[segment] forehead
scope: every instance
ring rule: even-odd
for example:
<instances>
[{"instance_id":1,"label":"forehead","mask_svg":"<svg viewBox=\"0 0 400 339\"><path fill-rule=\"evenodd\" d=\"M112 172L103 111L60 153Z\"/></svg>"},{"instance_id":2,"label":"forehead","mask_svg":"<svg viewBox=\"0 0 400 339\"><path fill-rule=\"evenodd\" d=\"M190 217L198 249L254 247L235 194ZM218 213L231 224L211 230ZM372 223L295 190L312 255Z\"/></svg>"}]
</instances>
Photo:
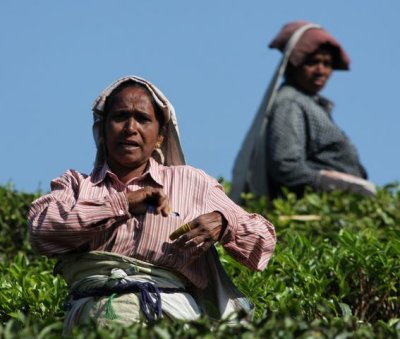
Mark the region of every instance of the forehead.
<instances>
[{"instance_id":1,"label":"forehead","mask_svg":"<svg viewBox=\"0 0 400 339\"><path fill-rule=\"evenodd\" d=\"M115 107L117 106L133 105L147 106L145 107L151 106L154 110L152 101L150 96L148 92L144 88L136 86L128 86L116 91L110 95L109 99L109 108Z\"/></svg>"},{"instance_id":2,"label":"forehead","mask_svg":"<svg viewBox=\"0 0 400 339\"><path fill-rule=\"evenodd\" d=\"M131 99L140 100L151 101L150 96L146 90L144 88L132 85L123 88L113 95L114 94L110 94L116 98L124 100L128 99L133 100Z\"/></svg>"},{"instance_id":3,"label":"forehead","mask_svg":"<svg viewBox=\"0 0 400 339\"><path fill-rule=\"evenodd\" d=\"M320 47L322 48L317 49L314 53L310 54L307 59L321 59L319 58L328 59L333 59L333 51L328 48L324 47Z\"/></svg>"}]
</instances>

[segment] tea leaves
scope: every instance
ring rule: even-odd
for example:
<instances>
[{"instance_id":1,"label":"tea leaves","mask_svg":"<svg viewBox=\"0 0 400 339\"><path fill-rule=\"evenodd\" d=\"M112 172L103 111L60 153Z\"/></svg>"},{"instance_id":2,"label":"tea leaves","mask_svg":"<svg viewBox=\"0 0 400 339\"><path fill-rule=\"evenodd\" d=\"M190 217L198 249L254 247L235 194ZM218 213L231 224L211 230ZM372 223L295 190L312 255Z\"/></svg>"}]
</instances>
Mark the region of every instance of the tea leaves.
<instances>
[{"instance_id":1,"label":"tea leaves","mask_svg":"<svg viewBox=\"0 0 400 339\"><path fill-rule=\"evenodd\" d=\"M93 323L76 329L73 338L116 338L133 337L168 338L225 338L230 336L244 338L399 338L400 328L400 185L392 184L379 189L376 198L370 198L338 192L327 194L308 193L300 200L289 192L284 199L269 201L265 198L257 199L248 194L244 196L246 209L263 215L274 223L278 238L277 248L266 270L262 272L252 272L236 262L218 247L222 263L236 284L251 300L255 306L254 318L250 321L243 321L235 325L203 319L192 323L173 323L162 321L146 326L138 324L127 327L118 325L100 329ZM52 275L54 262L34 253L29 244L26 217L30 202L40 195L16 192L10 184L0 188L0 338L60 338L63 325L63 303L67 293L64 281L58 276Z\"/></svg>"}]
</instances>

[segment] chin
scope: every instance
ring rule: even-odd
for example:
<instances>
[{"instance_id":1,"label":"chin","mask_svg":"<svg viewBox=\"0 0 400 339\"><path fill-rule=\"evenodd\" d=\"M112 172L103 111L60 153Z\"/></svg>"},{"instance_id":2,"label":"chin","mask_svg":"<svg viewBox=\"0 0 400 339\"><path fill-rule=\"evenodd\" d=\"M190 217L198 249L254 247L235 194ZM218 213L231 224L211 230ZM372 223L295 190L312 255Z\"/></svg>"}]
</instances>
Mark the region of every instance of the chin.
<instances>
[{"instance_id":1,"label":"chin","mask_svg":"<svg viewBox=\"0 0 400 339\"><path fill-rule=\"evenodd\" d=\"M319 86L315 85L317 86L313 86L312 89L311 87L309 92L314 95L318 94L324 87L323 85Z\"/></svg>"},{"instance_id":2,"label":"chin","mask_svg":"<svg viewBox=\"0 0 400 339\"><path fill-rule=\"evenodd\" d=\"M121 164L127 168L134 169L141 166L144 162L142 161L140 161L136 159L132 160L134 159L127 161L125 161Z\"/></svg>"}]
</instances>

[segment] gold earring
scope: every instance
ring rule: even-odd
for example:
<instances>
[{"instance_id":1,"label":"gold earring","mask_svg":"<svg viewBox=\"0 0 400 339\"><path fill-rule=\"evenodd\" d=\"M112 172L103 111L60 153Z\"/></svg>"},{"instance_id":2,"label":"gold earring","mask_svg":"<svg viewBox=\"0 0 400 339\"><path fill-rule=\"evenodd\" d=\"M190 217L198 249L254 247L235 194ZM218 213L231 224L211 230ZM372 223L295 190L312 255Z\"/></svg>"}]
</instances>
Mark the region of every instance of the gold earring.
<instances>
[{"instance_id":1,"label":"gold earring","mask_svg":"<svg viewBox=\"0 0 400 339\"><path fill-rule=\"evenodd\" d=\"M164 137L160 136L159 135L158 140L155 145L155 148L160 149L163 142L163 138Z\"/></svg>"}]
</instances>

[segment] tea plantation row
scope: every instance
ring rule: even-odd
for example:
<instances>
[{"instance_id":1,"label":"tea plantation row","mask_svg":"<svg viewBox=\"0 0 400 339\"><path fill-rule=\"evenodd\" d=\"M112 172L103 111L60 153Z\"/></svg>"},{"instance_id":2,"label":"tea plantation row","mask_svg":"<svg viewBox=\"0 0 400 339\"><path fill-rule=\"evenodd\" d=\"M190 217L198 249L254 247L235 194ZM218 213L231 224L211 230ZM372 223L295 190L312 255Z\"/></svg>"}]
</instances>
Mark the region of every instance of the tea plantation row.
<instances>
[{"instance_id":1,"label":"tea plantation row","mask_svg":"<svg viewBox=\"0 0 400 339\"><path fill-rule=\"evenodd\" d=\"M301 200L288 193L285 199L278 199L270 203L265 199L256 200L247 195L245 209L263 214L276 226L278 244L273 258L264 272L251 272L234 261L219 248L223 264L235 283L255 304L256 310L253 321L230 326L222 321L217 323L204 319L188 324L161 321L146 327L138 325L126 327L97 328L94 323L75 330L73 338L122 338L126 337L173 338L224 338L228 337L255 338L400 338L400 186L393 184L380 189L376 198L368 198L337 192L326 194L307 193ZM54 262L32 252L27 235L26 216L31 201L39 195L15 191L11 185L0 186L0 338L57 338L61 336L63 314L62 307L67 291L62 279L52 274Z\"/></svg>"}]
</instances>

